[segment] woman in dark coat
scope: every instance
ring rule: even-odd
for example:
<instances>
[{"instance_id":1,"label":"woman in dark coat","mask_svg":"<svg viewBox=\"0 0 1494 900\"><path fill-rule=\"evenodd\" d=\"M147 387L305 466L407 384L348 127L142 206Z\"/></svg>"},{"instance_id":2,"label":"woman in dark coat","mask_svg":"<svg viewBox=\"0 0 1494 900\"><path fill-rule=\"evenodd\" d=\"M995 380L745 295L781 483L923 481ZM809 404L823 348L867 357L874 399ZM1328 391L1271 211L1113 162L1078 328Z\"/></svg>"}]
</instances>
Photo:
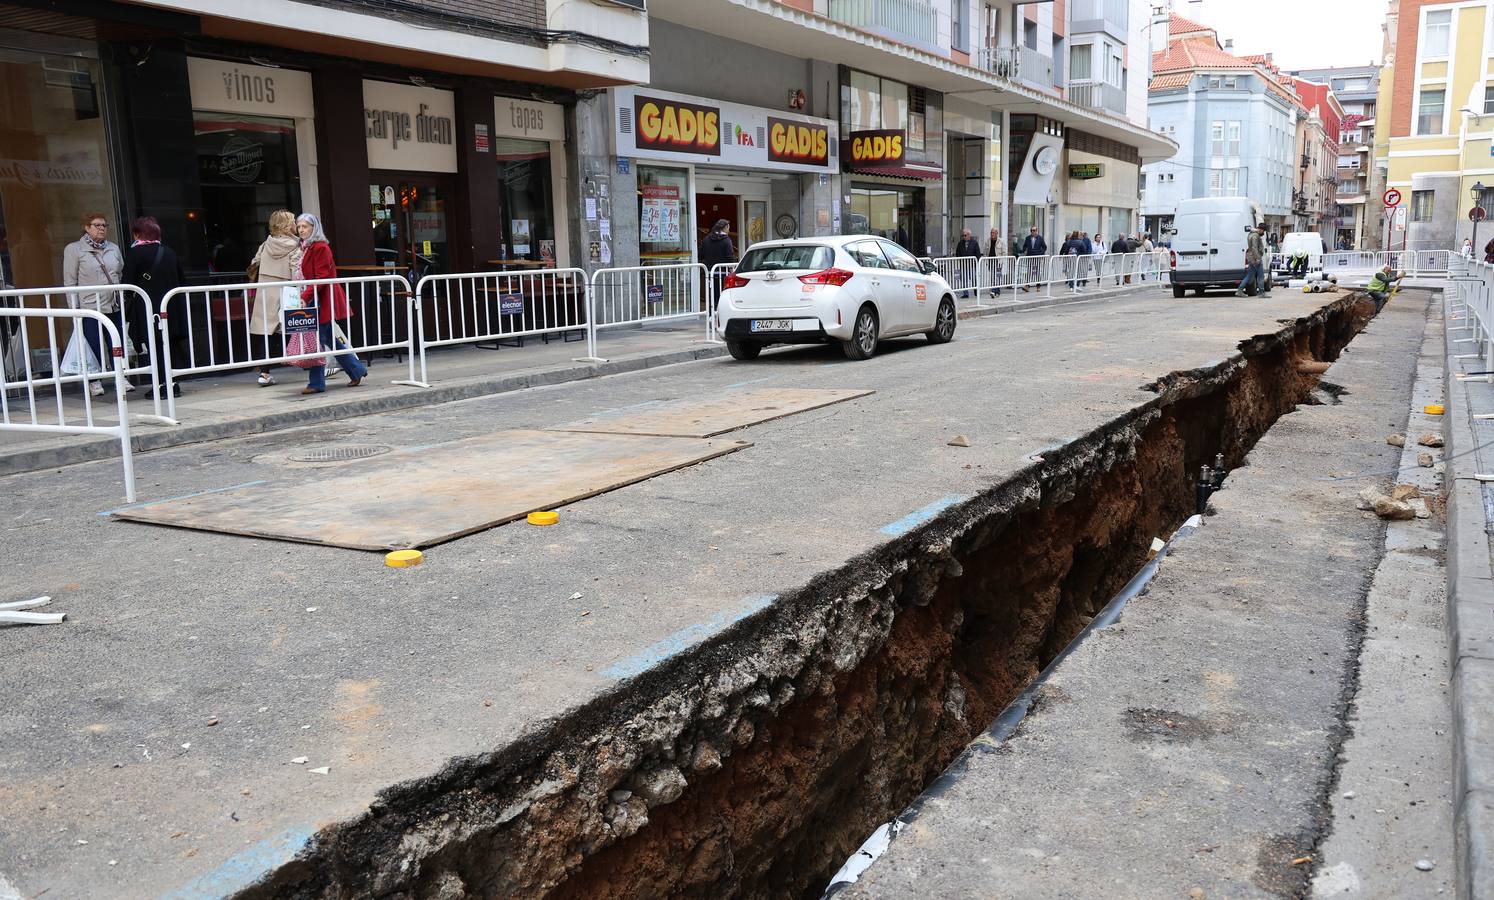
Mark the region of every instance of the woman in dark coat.
<instances>
[{"instance_id":1,"label":"woman in dark coat","mask_svg":"<svg viewBox=\"0 0 1494 900\"><path fill-rule=\"evenodd\" d=\"M712 271L717 264L728 264L737 262L737 253L729 234L730 223L724 218L716 221L708 234L701 242L699 249L699 262L705 266L708 275L714 277L714 289L711 300L711 309L715 309L715 301L723 290L724 277L721 273Z\"/></svg>"},{"instance_id":2,"label":"woman in dark coat","mask_svg":"<svg viewBox=\"0 0 1494 900\"><path fill-rule=\"evenodd\" d=\"M121 283L136 285L150 297L151 310L143 310L143 302L136 296L127 301L133 305L128 314L131 340L143 351L150 347L149 329L154 328L154 313L161 311L161 302L168 292L184 284L185 280L180 260L173 250L162 243L160 225L154 217L135 218L131 229L133 241L123 260ZM156 335L157 346L152 362L156 370L158 384L164 389L167 354L174 368L187 365L181 349L185 341L187 325L184 302L177 302L176 315L165 317L167 327L163 335L159 330ZM174 382L174 393L179 396L181 392L180 382Z\"/></svg>"}]
</instances>

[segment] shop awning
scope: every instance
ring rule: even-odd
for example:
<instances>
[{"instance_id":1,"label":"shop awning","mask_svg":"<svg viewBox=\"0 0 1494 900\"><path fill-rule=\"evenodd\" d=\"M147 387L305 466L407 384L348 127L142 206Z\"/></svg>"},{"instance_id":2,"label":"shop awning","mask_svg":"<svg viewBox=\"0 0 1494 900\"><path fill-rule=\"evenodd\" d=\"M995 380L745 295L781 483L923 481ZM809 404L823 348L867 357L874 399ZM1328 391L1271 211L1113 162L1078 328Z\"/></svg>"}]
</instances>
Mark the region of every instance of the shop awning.
<instances>
[{"instance_id":1,"label":"shop awning","mask_svg":"<svg viewBox=\"0 0 1494 900\"><path fill-rule=\"evenodd\" d=\"M942 180L944 174L942 169L934 166L911 163L907 163L902 165L873 168L858 168L852 167L849 172L856 175L878 176L921 181L933 181Z\"/></svg>"}]
</instances>

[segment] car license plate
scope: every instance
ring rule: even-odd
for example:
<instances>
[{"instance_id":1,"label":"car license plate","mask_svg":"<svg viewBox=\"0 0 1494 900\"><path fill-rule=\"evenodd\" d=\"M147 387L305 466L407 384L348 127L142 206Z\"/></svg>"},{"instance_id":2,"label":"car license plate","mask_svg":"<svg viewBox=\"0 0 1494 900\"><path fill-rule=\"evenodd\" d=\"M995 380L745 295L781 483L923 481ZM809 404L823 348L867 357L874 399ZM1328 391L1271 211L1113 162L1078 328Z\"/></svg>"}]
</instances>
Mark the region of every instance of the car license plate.
<instances>
[{"instance_id":1,"label":"car license plate","mask_svg":"<svg viewBox=\"0 0 1494 900\"><path fill-rule=\"evenodd\" d=\"M783 319L770 319L766 320L751 320L750 331L755 333L766 332L777 332L790 331L792 327L791 320Z\"/></svg>"}]
</instances>

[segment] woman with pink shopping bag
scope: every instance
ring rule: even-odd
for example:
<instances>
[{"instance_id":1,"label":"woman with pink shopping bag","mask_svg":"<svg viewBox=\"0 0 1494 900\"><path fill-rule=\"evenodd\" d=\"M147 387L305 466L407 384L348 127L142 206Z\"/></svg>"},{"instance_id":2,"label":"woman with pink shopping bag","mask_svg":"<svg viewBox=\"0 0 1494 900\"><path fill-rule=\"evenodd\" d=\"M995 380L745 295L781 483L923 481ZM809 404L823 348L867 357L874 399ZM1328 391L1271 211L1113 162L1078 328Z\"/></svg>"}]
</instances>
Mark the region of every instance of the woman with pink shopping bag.
<instances>
[{"instance_id":1,"label":"woman with pink shopping bag","mask_svg":"<svg viewBox=\"0 0 1494 900\"><path fill-rule=\"evenodd\" d=\"M349 387L357 387L367 373L367 368L357 356L333 335L333 320L348 320L351 311L341 283L307 285L302 291L303 302L316 307L320 345L317 349L327 348L334 354L338 363L349 376ZM336 278L336 266L330 246L317 216L304 212L297 220L297 226L303 241L302 276L308 280ZM302 394L324 393L326 369L324 358L319 364L308 366L309 381ZM288 355L291 338L288 333L287 340ZM316 352L310 348L302 352ZM295 338L299 342L306 338Z\"/></svg>"}]
</instances>

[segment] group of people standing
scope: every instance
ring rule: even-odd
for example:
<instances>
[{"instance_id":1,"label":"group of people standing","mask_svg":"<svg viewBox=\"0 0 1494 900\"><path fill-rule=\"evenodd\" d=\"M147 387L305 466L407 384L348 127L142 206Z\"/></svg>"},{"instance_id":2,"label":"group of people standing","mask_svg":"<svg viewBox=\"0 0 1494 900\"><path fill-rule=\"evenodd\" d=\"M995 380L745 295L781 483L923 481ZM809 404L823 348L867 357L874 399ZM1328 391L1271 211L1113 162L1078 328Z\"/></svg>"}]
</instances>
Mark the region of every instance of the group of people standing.
<instances>
[{"instance_id":1,"label":"group of people standing","mask_svg":"<svg viewBox=\"0 0 1494 900\"><path fill-rule=\"evenodd\" d=\"M178 369L190 364L183 351L188 341L188 320L183 310L162 309L161 303L169 292L187 283L179 256L163 243L158 220L145 215L131 222L131 246L124 252L108 238L108 216L90 212L82 217L83 235L63 250L63 285L81 287L128 284L140 288L150 300L150 309L136 293L109 290L70 293L70 306L99 311L143 353L152 355L158 383L164 391L166 358ZM348 348L340 330L352 314L343 286L331 282L283 289L255 289L247 325L251 343L261 350L260 358L272 358L271 339L282 331L284 309L316 305L319 345L301 352L329 349L356 388L367 374L366 365ZM245 280L254 283L293 282L336 278L337 272L332 250L318 218L308 212L298 216L283 208L270 214L267 235L250 264ZM109 333L92 317L81 320L83 339L105 371L114 349ZM309 370L304 395L325 391L326 367L324 357L297 362ZM167 326L158 336L162 345L153 354L149 331L158 310ZM258 385L271 386L275 381L268 366L259 367ZM95 396L103 393L103 384L90 379L89 390Z\"/></svg>"}]
</instances>

